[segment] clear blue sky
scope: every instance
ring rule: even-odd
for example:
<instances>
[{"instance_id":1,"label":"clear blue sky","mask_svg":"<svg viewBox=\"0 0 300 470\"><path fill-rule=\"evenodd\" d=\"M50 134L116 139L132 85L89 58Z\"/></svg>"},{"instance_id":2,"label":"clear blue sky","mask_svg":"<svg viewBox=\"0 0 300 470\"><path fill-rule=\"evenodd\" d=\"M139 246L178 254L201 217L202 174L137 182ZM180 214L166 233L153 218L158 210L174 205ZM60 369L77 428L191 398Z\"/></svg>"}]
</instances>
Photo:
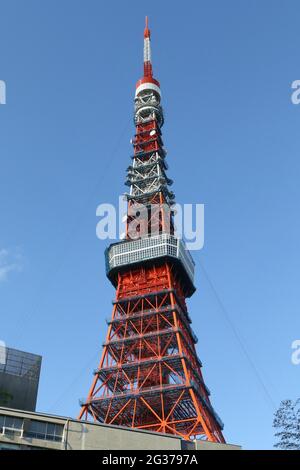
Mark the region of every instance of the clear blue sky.
<instances>
[{"instance_id":1,"label":"clear blue sky","mask_svg":"<svg viewBox=\"0 0 300 470\"><path fill-rule=\"evenodd\" d=\"M299 303L300 234L299 211L300 186L299 141L300 106L291 105L291 82L299 78L299 2L233 0L172 2L45 0L0 0L0 79L7 83L7 105L0 106L1 160L0 187L0 338L10 346L42 354L43 364L37 410L76 417L79 409L78 399L86 395L99 357L106 330L105 318L110 316L114 291L105 277L104 250L107 244L96 239L96 206L102 202L115 202L122 191L131 148L129 141L134 131L132 117L134 86L142 71L142 37L145 14L150 16L154 69L162 87L166 121L163 131L177 202L203 202L206 208L205 247L195 258L197 262L197 294L188 302L194 329L199 338L198 350L207 384L211 390L213 405L224 421L226 440L251 448L271 448L273 444L272 412L282 399L299 397L300 368L291 364L291 342L300 337ZM227 312L226 316L199 264L200 259Z\"/></svg>"}]
</instances>

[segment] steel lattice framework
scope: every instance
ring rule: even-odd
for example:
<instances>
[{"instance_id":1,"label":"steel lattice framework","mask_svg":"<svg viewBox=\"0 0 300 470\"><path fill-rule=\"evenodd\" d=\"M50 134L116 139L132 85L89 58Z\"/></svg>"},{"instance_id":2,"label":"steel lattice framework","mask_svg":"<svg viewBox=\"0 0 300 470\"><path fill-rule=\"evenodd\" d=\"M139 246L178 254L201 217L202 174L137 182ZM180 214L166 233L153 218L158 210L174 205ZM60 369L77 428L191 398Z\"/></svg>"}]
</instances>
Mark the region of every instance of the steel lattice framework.
<instances>
[{"instance_id":1,"label":"steel lattice framework","mask_svg":"<svg viewBox=\"0 0 300 470\"><path fill-rule=\"evenodd\" d=\"M174 194L169 188L173 182L167 176L166 154L161 135L161 128L164 122L159 81L153 79L150 44L150 33L146 19L144 38L144 77L137 82L135 98L135 118L136 132L132 141L134 150L131 164L127 170L127 184L131 190L126 195L128 203L126 238L109 246L106 252L106 262L107 276L116 288L116 295L100 362L87 398L82 404L79 419L92 419L98 422L179 435L185 439L201 438L216 442L224 442L222 431L223 426L209 400L209 391L204 382L195 346L197 338L192 329L185 299L194 293L194 263L183 242L175 237L173 218ZM136 220L139 233L137 238L130 232ZM137 207L146 207L146 214L137 216Z\"/></svg>"}]
</instances>

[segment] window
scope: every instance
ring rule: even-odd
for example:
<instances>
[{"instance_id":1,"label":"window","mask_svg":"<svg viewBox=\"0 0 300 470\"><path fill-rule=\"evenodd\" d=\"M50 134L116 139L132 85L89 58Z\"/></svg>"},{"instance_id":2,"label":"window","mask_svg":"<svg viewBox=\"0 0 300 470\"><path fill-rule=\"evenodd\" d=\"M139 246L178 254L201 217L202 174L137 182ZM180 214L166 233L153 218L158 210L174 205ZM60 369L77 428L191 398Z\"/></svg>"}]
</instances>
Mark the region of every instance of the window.
<instances>
[{"instance_id":1,"label":"window","mask_svg":"<svg viewBox=\"0 0 300 470\"><path fill-rule=\"evenodd\" d=\"M19 445L12 444L8 443L0 443L0 451L5 450L19 450L21 449Z\"/></svg>"},{"instance_id":2,"label":"window","mask_svg":"<svg viewBox=\"0 0 300 470\"><path fill-rule=\"evenodd\" d=\"M64 426L60 424L47 422L43 421L31 420L28 430L25 432L25 436L38 439L48 440L61 442L62 440Z\"/></svg>"},{"instance_id":3,"label":"window","mask_svg":"<svg viewBox=\"0 0 300 470\"><path fill-rule=\"evenodd\" d=\"M9 428L15 430L22 430L23 428L23 418L16 417L12 416L4 415L0 415L0 430L1 434L3 432L3 428Z\"/></svg>"}]
</instances>

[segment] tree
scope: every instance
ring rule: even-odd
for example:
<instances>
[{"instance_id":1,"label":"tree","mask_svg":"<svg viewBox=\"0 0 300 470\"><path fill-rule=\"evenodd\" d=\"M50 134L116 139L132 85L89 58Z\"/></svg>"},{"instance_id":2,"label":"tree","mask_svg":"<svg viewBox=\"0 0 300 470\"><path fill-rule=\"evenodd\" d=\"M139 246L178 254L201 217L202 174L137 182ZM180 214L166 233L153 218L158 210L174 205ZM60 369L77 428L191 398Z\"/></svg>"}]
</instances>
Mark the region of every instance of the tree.
<instances>
[{"instance_id":1,"label":"tree","mask_svg":"<svg viewBox=\"0 0 300 470\"><path fill-rule=\"evenodd\" d=\"M274 447L285 450L300 450L300 399L298 399L294 402L291 400L283 400L280 405L274 416L273 427L277 430L275 433L275 438L277 438L277 442L275 443Z\"/></svg>"},{"instance_id":2,"label":"tree","mask_svg":"<svg viewBox=\"0 0 300 470\"><path fill-rule=\"evenodd\" d=\"M10 402L13 398L13 396L2 388L0 388L0 406L8 406Z\"/></svg>"}]
</instances>

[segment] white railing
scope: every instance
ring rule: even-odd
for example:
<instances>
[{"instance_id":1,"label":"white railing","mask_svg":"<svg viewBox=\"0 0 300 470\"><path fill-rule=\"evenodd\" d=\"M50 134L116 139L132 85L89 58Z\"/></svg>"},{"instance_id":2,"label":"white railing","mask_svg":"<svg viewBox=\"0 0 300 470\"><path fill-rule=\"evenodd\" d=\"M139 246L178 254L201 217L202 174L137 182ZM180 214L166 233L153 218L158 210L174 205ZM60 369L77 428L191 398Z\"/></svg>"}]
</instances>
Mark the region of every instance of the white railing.
<instances>
[{"instance_id":1,"label":"white railing","mask_svg":"<svg viewBox=\"0 0 300 470\"><path fill-rule=\"evenodd\" d=\"M8 435L12 437L13 437L17 434L19 434L19 437L22 438L23 438L23 429L20 429L4 426L2 428L2 435Z\"/></svg>"}]
</instances>

